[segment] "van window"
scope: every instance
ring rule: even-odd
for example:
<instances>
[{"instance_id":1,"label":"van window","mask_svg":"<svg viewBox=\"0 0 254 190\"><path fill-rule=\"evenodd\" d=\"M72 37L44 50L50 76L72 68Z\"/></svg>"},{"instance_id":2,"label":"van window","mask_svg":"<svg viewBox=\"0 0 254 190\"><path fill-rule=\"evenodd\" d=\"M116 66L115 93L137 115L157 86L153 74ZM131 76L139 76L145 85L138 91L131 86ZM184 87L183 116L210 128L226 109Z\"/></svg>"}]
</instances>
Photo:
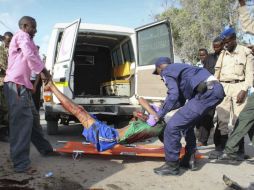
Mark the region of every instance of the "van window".
<instances>
[{"instance_id":1,"label":"van window","mask_svg":"<svg viewBox=\"0 0 254 190\"><path fill-rule=\"evenodd\" d=\"M134 60L134 56L133 47L131 41L132 40L129 40L123 44L122 47L123 54L124 60L124 62L133 62Z\"/></svg>"},{"instance_id":2,"label":"van window","mask_svg":"<svg viewBox=\"0 0 254 190\"><path fill-rule=\"evenodd\" d=\"M120 48L118 48L117 51L118 65L122 64L123 62Z\"/></svg>"},{"instance_id":3,"label":"van window","mask_svg":"<svg viewBox=\"0 0 254 190\"><path fill-rule=\"evenodd\" d=\"M171 31L169 26L165 23L158 25L143 29L143 30L138 31L137 35L138 43L138 65L142 66L149 65L153 64L155 58L162 56L166 56L171 58L173 61L173 49L171 37Z\"/></svg>"},{"instance_id":4,"label":"van window","mask_svg":"<svg viewBox=\"0 0 254 190\"><path fill-rule=\"evenodd\" d=\"M90 66L94 65L94 56L87 55L83 55L82 52L78 52L75 56L75 63L76 61L78 65L92 65Z\"/></svg>"},{"instance_id":5,"label":"van window","mask_svg":"<svg viewBox=\"0 0 254 190\"><path fill-rule=\"evenodd\" d=\"M115 66L119 65L118 64L117 52L115 51L114 50L112 54L113 60L113 65Z\"/></svg>"},{"instance_id":6,"label":"van window","mask_svg":"<svg viewBox=\"0 0 254 190\"><path fill-rule=\"evenodd\" d=\"M115 66L119 65L123 63L121 52L120 47L118 48L117 49L113 51L113 54L112 52L114 66Z\"/></svg>"},{"instance_id":7,"label":"van window","mask_svg":"<svg viewBox=\"0 0 254 190\"><path fill-rule=\"evenodd\" d=\"M56 61L58 54L61 42L62 36L63 36L63 32L60 32L58 36L56 48L55 55L54 63L56 63Z\"/></svg>"}]
</instances>

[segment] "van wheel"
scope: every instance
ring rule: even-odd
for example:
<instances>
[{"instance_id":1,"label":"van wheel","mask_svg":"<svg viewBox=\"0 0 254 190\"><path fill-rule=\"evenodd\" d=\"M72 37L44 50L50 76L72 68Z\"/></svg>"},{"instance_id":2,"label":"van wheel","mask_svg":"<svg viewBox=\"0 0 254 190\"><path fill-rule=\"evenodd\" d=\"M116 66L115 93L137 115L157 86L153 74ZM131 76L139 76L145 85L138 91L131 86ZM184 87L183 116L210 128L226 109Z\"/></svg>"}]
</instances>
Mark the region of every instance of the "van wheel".
<instances>
[{"instance_id":1,"label":"van wheel","mask_svg":"<svg viewBox=\"0 0 254 190\"><path fill-rule=\"evenodd\" d=\"M50 135L56 135L58 132L58 121L56 120L49 120L51 121L47 121L47 134Z\"/></svg>"}]
</instances>

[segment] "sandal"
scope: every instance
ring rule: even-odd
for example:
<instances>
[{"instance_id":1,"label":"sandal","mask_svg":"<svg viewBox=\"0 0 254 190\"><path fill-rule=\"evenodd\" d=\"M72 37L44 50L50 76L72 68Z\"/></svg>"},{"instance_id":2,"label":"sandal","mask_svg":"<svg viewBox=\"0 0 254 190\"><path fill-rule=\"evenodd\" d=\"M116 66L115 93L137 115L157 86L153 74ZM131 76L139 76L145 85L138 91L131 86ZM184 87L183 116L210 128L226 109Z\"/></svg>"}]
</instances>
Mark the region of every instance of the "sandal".
<instances>
[{"instance_id":1,"label":"sandal","mask_svg":"<svg viewBox=\"0 0 254 190\"><path fill-rule=\"evenodd\" d=\"M34 168L30 166L30 168L29 166L26 170L22 171L15 171L18 173L24 173L28 175L33 175L37 173L37 170Z\"/></svg>"}]
</instances>

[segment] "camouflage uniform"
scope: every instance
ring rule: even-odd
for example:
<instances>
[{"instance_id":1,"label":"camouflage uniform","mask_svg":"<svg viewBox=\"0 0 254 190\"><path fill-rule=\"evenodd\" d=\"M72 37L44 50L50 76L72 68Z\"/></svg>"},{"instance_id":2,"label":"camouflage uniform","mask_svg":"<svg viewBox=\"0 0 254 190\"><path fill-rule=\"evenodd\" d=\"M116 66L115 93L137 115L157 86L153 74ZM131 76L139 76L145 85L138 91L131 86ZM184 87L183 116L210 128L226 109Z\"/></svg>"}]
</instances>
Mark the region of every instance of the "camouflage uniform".
<instances>
[{"instance_id":1,"label":"camouflage uniform","mask_svg":"<svg viewBox=\"0 0 254 190\"><path fill-rule=\"evenodd\" d=\"M8 111L6 101L4 97L3 88L5 73L7 68L8 54L8 49L3 45L5 44L1 44L0 47L0 126L7 123L8 121Z\"/></svg>"}]
</instances>

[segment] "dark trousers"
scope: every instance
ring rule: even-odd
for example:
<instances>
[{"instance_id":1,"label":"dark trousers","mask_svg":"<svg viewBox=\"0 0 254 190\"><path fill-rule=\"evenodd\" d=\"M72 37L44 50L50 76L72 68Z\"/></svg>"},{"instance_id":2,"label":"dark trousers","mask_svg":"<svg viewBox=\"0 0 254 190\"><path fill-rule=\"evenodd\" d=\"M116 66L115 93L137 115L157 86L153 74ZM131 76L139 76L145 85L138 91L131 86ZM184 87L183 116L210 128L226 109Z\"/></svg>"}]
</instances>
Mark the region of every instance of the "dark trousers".
<instances>
[{"instance_id":1,"label":"dark trousers","mask_svg":"<svg viewBox=\"0 0 254 190\"><path fill-rule=\"evenodd\" d=\"M35 93L32 94L32 97L37 111L39 112L41 104L40 106L41 93L42 81L41 79L40 79L36 87L36 89ZM32 83L33 85L35 81L31 81Z\"/></svg>"},{"instance_id":2,"label":"dark trousers","mask_svg":"<svg viewBox=\"0 0 254 190\"><path fill-rule=\"evenodd\" d=\"M185 133L186 147L186 151L191 154L195 152L196 148L196 139L194 133L194 126L203 116L207 114L209 110L214 109L223 99L225 94L222 85L218 83L215 83L212 89L207 90L205 93L201 94L200 93L196 94L194 98L190 99L185 105L176 112L168 122L164 132L164 143L165 157L166 161L176 161L179 159L179 155L181 147L181 142L180 144L181 136L181 132Z\"/></svg>"},{"instance_id":3,"label":"dark trousers","mask_svg":"<svg viewBox=\"0 0 254 190\"><path fill-rule=\"evenodd\" d=\"M197 138L199 139L197 140L203 144L207 144L210 134L211 129L214 127L213 120L215 112L215 109L211 109L213 110L210 110L207 114L203 116L197 124L196 127L197 128L199 133Z\"/></svg>"},{"instance_id":4,"label":"dark trousers","mask_svg":"<svg viewBox=\"0 0 254 190\"><path fill-rule=\"evenodd\" d=\"M214 138L213 138L215 146L215 150L218 151L224 151L224 150L226 146L227 140L232 141L232 139L229 140L228 134L223 135L222 136L221 131L219 126L217 126L214 133ZM242 139L239 140L237 144L237 148L233 148L236 149L237 149L237 153L242 154L246 153L245 152L244 143L244 136L243 134ZM239 120L237 120L235 126L234 130L236 130L236 128L238 125ZM233 138L233 141L235 141L235 138ZM219 125L219 124L220 123L216 124Z\"/></svg>"},{"instance_id":5,"label":"dark trousers","mask_svg":"<svg viewBox=\"0 0 254 190\"><path fill-rule=\"evenodd\" d=\"M221 135L221 130L220 132L218 125L215 129L213 140L215 145L215 150L218 151L223 151L225 147L226 143L228 139L228 135L227 134L225 135Z\"/></svg>"},{"instance_id":6,"label":"dark trousers","mask_svg":"<svg viewBox=\"0 0 254 190\"><path fill-rule=\"evenodd\" d=\"M241 147L239 149L239 145L246 134L248 134L252 143L253 146L254 144L254 93L252 96L248 97L247 102L244 108L240 114L236 122L236 124L234 130L231 134L226 144L225 151L226 153L231 154L237 153Z\"/></svg>"},{"instance_id":7,"label":"dark trousers","mask_svg":"<svg viewBox=\"0 0 254 190\"><path fill-rule=\"evenodd\" d=\"M11 82L4 83L4 90L5 96L7 100L9 113L10 140L10 152L15 171L19 172L24 171L29 167L30 163L29 155L30 151L30 142L32 142L37 149L41 154L45 154L53 150L50 144L44 137L42 132L42 128L40 124L39 118L39 114L35 108L30 91L24 87Z\"/></svg>"},{"instance_id":8,"label":"dark trousers","mask_svg":"<svg viewBox=\"0 0 254 190\"><path fill-rule=\"evenodd\" d=\"M3 86L0 86L0 124L3 125L7 125L8 123L8 110L5 96L4 95Z\"/></svg>"}]
</instances>

